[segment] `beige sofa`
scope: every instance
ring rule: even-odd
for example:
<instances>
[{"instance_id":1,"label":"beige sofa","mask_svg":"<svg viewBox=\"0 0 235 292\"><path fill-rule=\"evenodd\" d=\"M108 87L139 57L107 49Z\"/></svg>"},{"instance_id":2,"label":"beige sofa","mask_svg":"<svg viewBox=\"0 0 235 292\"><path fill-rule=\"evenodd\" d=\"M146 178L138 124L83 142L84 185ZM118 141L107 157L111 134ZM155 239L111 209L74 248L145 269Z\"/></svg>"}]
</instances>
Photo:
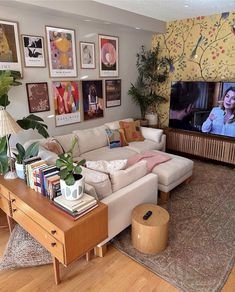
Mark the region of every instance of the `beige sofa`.
<instances>
[{"instance_id":1,"label":"beige sofa","mask_svg":"<svg viewBox=\"0 0 235 292\"><path fill-rule=\"evenodd\" d=\"M157 195L158 189L167 196L172 189L187 179L192 175L193 163L191 160L176 155L168 154L172 159L157 166L153 170L150 175L144 170L144 166L140 164L135 165L136 171L124 174L124 178L130 178L124 184L114 190L112 178L107 175L85 169L86 192L98 197L103 202L108 205L108 214L109 235L107 239L99 245L100 247L124 229L131 224L131 212L134 207L142 203L157 203ZM106 128L115 129L119 129L119 121L115 121L98 127L82 130L77 130L70 134L55 137L67 152L70 147L72 139L75 135L78 139L78 144L75 146L73 154L74 160L84 159L93 161L102 160L110 161L120 159L127 159L138 153L148 150L161 151L165 151L166 137L161 129L147 128L142 126L141 130L145 141L131 142L128 146L109 149L105 131ZM40 151L39 155L50 163L56 163L57 155L49 151L44 148L46 140L42 139L40 142ZM127 121L132 121L132 119L124 119ZM135 172L140 174L136 176Z\"/></svg>"}]
</instances>

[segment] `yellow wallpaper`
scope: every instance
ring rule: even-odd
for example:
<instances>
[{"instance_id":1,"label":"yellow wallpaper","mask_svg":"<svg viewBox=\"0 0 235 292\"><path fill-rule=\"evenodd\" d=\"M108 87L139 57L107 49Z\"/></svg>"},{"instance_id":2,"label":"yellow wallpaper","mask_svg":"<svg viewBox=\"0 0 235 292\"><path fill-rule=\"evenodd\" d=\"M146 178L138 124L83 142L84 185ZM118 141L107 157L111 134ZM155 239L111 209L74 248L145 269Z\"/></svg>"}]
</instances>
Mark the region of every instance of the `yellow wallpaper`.
<instances>
[{"instance_id":1,"label":"yellow wallpaper","mask_svg":"<svg viewBox=\"0 0 235 292\"><path fill-rule=\"evenodd\" d=\"M170 76L166 83L160 87L158 93L163 95L168 99L167 103L162 105L157 111L159 114L159 122L160 126L164 126L168 125L169 100L171 81L175 80L216 81L235 81L235 12L226 12L221 14L217 14L210 16L201 16L194 18L174 21L167 24L167 30L166 34L153 34L152 43L153 48L159 41L162 52L162 56L173 57L173 64L170 70Z\"/></svg>"}]
</instances>

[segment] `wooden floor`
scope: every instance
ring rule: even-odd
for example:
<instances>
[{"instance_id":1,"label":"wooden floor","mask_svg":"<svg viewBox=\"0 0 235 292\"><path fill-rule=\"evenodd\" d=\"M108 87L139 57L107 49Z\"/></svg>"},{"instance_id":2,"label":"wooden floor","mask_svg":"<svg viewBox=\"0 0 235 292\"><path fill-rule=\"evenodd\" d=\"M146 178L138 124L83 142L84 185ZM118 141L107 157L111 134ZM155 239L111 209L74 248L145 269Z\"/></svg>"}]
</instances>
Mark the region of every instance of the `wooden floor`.
<instances>
[{"instance_id":1,"label":"wooden floor","mask_svg":"<svg viewBox=\"0 0 235 292\"><path fill-rule=\"evenodd\" d=\"M104 258L97 258L93 257L91 261L87 263L84 257L66 269L61 267L62 283L58 286L55 285L52 265L48 265L34 268L27 268L9 271L0 271L0 292L28 291L32 292L41 291L45 292L58 291L77 291L81 292L85 291L118 292L136 292L134 291L143 292L174 292L179 290L177 289L148 270L110 246L109 245L108 251ZM0 258L3 253L5 247L9 236L8 228L0 228ZM222 292L234 292L235 282L235 267L233 270ZM0 220L0 224L4 224L4 220Z\"/></svg>"}]
</instances>

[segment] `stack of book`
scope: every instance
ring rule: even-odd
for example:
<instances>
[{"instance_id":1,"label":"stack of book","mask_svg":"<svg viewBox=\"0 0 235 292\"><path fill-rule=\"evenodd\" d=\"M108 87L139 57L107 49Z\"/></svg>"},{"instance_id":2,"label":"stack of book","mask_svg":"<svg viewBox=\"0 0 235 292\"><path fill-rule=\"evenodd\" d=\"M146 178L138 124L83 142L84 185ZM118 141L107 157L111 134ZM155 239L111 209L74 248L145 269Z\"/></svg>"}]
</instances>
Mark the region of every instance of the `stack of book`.
<instances>
[{"instance_id":1,"label":"stack of book","mask_svg":"<svg viewBox=\"0 0 235 292\"><path fill-rule=\"evenodd\" d=\"M51 200L60 195L61 195L60 186L60 178L58 174L59 173L59 169L55 166L48 166L46 162L39 157L33 157L23 161L24 170L25 176L25 180L28 186L35 190L36 191L47 197Z\"/></svg>"},{"instance_id":2,"label":"stack of book","mask_svg":"<svg viewBox=\"0 0 235 292\"><path fill-rule=\"evenodd\" d=\"M66 200L63 196L55 197L53 202L55 206L61 209L62 210L74 220L76 220L89 212L95 208L98 207L98 203L96 199L88 194L84 194L82 198L78 200L72 201Z\"/></svg>"}]
</instances>

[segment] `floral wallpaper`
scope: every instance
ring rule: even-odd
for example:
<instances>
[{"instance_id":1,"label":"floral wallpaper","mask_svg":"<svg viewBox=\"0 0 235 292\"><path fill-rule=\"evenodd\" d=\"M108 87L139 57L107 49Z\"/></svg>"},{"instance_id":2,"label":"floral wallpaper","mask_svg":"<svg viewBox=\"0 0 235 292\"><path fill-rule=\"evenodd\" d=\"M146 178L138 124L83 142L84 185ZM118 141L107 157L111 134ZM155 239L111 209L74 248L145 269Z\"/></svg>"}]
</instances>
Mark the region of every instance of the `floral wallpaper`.
<instances>
[{"instance_id":1,"label":"floral wallpaper","mask_svg":"<svg viewBox=\"0 0 235 292\"><path fill-rule=\"evenodd\" d=\"M167 81L158 89L158 93L169 99L167 103L162 105L157 110L159 117L159 126L168 126L169 101L171 81L181 80L210 81L235 81L235 12L223 12L225 13L208 16L201 16L194 18L174 21L167 23L167 30L165 34L153 34L152 43L153 48L159 41L162 51L162 55L173 58L173 63L170 69L170 75Z\"/></svg>"}]
</instances>

